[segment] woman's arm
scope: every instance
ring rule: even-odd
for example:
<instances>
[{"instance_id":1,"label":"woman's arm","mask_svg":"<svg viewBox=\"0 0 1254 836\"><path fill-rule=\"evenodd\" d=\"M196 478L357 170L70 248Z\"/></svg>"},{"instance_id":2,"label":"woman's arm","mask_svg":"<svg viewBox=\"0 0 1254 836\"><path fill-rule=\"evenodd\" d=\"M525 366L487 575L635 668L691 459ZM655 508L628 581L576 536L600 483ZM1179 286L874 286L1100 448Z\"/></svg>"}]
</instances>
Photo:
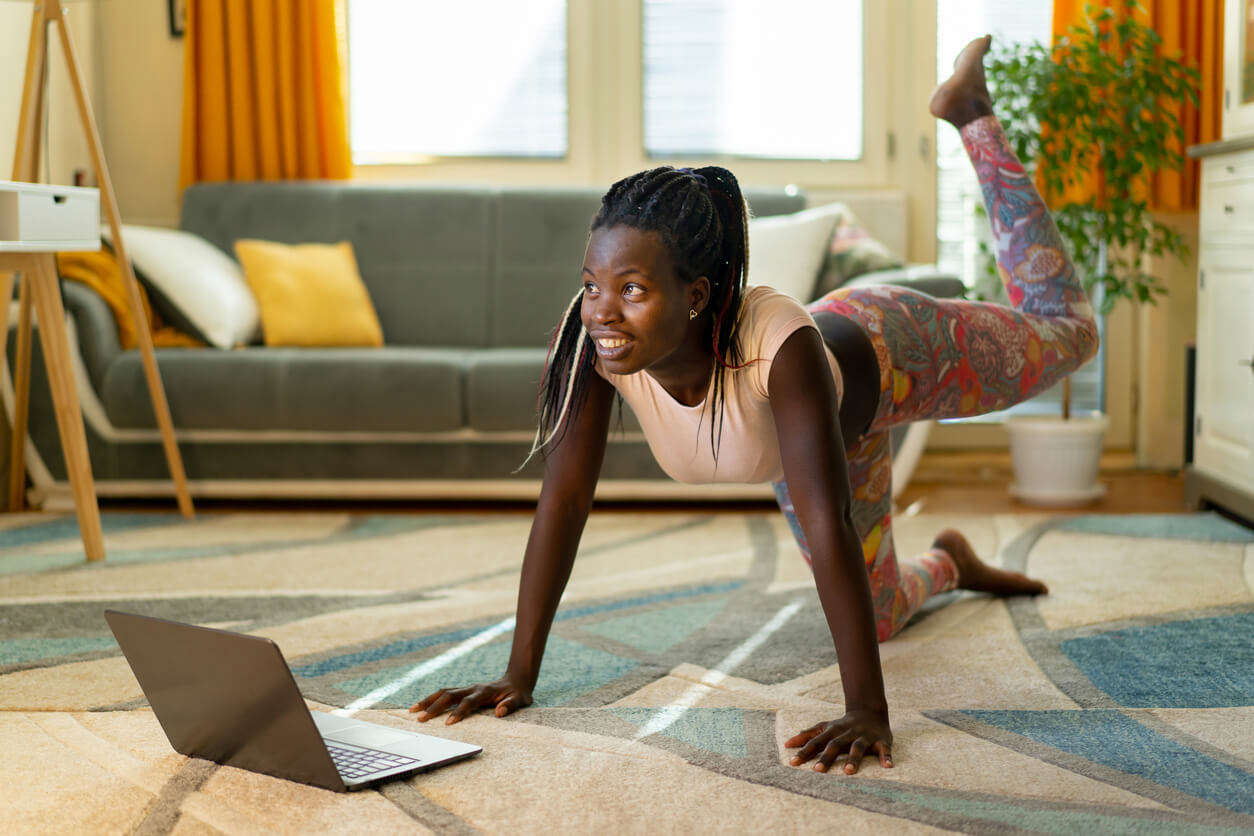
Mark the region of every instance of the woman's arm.
<instances>
[{"instance_id":1,"label":"woman's arm","mask_svg":"<svg viewBox=\"0 0 1254 836\"><path fill-rule=\"evenodd\" d=\"M523 559L512 650L505 675L495 682L437 691L410 708L422 722L453 706L446 723L454 723L487 704L495 705L498 717L530 704L547 639L560 599L571 572L584 525L589 514L606 447L613 388L602 376L592 373L582 408L561 440L546 458L542 488Z\"/></svg>"},{"instance_id":2,"label":"woman's arm","mask_svg":"<svg viewBox=\"0 0 1254 836\"><path fill-rule=\"evenodd\" d=\"M606 448L613 386L598 374L592 373L584 404L562 440L546 459L542 488L525 553L520 584L517 620L508 671L532 683L536 681L551 624L572 568L583 529L590 511Z\"/></svg>"},{"instance_id":3,"label":"woman's arm","mask_svg":"<svg viewBox=\"0 0 1254 836\"><path fill-rule=\"evenodd\" d=\"M824 772L841 752L850 752L845 772L853 774L868 748L879 752L881 765L890 766L891 737L868 574L851 515L851 490L840 425L835 385L819 331L806 327L791 333L774 358L769 376L768 387L786 481L810 551L815 584L836 647L845 697L845 717L809 728L785 743L789 747L805 745L793 760L794 766L819 755L815 768Z\"/></svg>"}]
</instances>

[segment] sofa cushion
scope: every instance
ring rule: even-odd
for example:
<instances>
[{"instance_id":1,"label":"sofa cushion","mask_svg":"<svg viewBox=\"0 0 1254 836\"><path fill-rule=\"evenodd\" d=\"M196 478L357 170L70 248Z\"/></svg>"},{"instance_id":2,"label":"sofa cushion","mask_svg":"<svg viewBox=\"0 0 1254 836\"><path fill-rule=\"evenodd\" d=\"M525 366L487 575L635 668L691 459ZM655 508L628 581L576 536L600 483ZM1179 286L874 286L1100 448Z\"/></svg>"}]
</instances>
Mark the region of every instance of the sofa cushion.
<instances>
[{"instance_id":1,"label":"sofa cushion","mask_svg":"<svg viewBox=\"0 0 1254 836\"><path fill-rule=\"evenodd\" d=\"M226 352L197 349L168 349L155 352L176 429L434 432L456 430L464 426L463 382L466 357L464 349L411 347L299 349L252 347ZM109 420L118 427L131 428L156 426L138 351L119 353L105 373L102 398Z\"/></svg>"},{"instance_id":2,"label":"sofa cushion","mask_svg":"<svg viewBox=\"0 0 1254 836\"><path fill-rule=\"evenodd\" d=\"M439 186L399 183L293 181L198 183L185 189L179 227L203 236L228 254L238 238L255 238L286 243L351 241L361 275L377 311L386 345L479 346L488 344L488 274L494 254L491 248L497 189L485 186Z\"/></svg>"},{"instance_id":3,"label":"sofa cushion","mask_svg":"<svg viewBox=\"0 0 1254 836\"><path fill-rule=\"evenodd\" d=\"M265 346L342 347L380 347L384 342L376 312L359 273L351 242L288 244L251 239L237 239L235 251L260 309Z\"/></svg>"},{"instance_id":4,"label":"sofa cushion","mask_svg":"<svg viewBox=\"0 0 1254 836\"><path fill-rule=\"evenodd\" d=\"M858 276L872 271L899 268L904 263L882 243L871 236L851 211L844 214L837 223L828 246L828 252L815 288L815 298L821 297L842 286Z\"/></svg>"},{"instance_id":5,"label":"sofa cushion","mask_svg":"<svg viewBox=\"0 0 1254 836\"><path fill-rule=\"evenodd\" d=\"M843 286L852 288L888 284L905 287L925 293L938 298L960 298L965 296L966 286L956 275L939 269L935 265L921 264L906 267L873 271L863 274Z\"/></svg>"},{"instance_id":6,"label":"sofa cushion","mask_svg":"<svg viewBox=\"0 0 1254 836\"><path fill-rule=\"evenodd\" d=\"M535 432L538 422L537 399L547 348L496 348L471 352L468 356L466 395L468 423L471 428L483 432L514 431ZM640 424L628 406L623 403L623 430L640 432ZM617 413L611 412L611 430L616 428Z\"/></svg>"},{"instance_id":7,"label":"sofa cushion","mask_svg":"<svg viewBox=\"0 0 1254 836\"><path fill-rule=\"evenodd\" d=\"M552 330L581 285L580 274L591 223L601 202L598 194L586 189L531 189L511 188L502 190L499 198L495 248L497 254L490 304L490 346L547 346Z\"/></svg>"}]
</instances>

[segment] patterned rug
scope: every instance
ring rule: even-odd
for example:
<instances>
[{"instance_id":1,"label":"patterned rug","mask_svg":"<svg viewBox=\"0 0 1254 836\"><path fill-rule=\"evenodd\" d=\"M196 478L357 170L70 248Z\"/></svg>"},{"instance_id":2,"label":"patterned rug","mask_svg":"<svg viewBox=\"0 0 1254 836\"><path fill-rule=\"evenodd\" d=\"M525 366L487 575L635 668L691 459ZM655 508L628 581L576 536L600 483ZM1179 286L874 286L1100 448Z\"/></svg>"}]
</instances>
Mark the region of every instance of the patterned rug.
<instances>
[{"instance_id":1,"label":"patterned rug","mask_svg":"<svg viewBox=\"0 0 1254 836\"><path fill-rule=\"evenodd\" d=\"M982 554L1044 579L1053 592L1044 598L1003 601L965 592L941 595L881 650L895 737L893 770L868 761L856 777L792 767L782 742L805 727L841 714L842 691L832 643L807 569L779 513L595 512L586 526L579 558L551 636L533 707L499 720L484 713L452 726L416 723L404 707L438 687L494 679L504 671L528 513L411 514L203 513L190 523L168 514L104 514L108 563L85 565L73 518L32 515L0 517L0 819L6 832L190 832L322 831L463 832L832 830L1106 833L1254 832L1254 532L1214 515L914 516L895 522L900 553L922 550L941 527L956 525ZM263 635L278 641L312 709L354 706L362 719L478 743L485 751L473 759L370 791L342 795L180 756L171 749L102 619L106 606Z\"/></svg>"}]
</instances>

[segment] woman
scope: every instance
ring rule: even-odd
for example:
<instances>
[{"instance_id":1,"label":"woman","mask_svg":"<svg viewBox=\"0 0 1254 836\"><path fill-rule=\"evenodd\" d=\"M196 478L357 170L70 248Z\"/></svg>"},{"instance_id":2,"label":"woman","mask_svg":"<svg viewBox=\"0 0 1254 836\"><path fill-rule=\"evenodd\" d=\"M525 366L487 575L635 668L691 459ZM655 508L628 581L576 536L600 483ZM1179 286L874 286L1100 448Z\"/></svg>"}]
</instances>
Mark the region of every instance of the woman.
<instances>
[{"instance_id":1,"label":"woman","mask_svg":"<svg viewBox=\"0 0 1254 836\"><path fill-rule=\"evenodd\" d=\"M877 643L894 635L929 596L958 587L1004 595L1043 593L1043 583L981 563L961 533L943 530L925 555L898 562L891 543L889 427L918 419L968 416L1006 408L1051 386L1095 355L1098 339L1093 314L1049 214L994 118L981 63L992 39L986 36L969 43L955 62L955 74L934 92L929 110L958 128L980 179L996 242L998 267L1014 307L932 297L896 286L839 289L805 307L766 286L747 286L747 211L735 178L723 168L679 169L664 166L620 180L610 188L593 222L582 273L583 285L557 329L543 381L537 450L549 446L541 495L524 557L512 651L505 676L493 683L437 691L411 707L422 721L451 709L449 724L490 703L499 717L529 704L547 637L588 515L605 447L613 394L620 392L639 417L652 452L669 475L682 481L770 481L812 572L837 651L845 695L845 716L806 729L785 743L801 749L791 761L825 771L842 755L846 774L853 774L868 750L891 768L891 736Z\"/></svg>"}]
</instances>

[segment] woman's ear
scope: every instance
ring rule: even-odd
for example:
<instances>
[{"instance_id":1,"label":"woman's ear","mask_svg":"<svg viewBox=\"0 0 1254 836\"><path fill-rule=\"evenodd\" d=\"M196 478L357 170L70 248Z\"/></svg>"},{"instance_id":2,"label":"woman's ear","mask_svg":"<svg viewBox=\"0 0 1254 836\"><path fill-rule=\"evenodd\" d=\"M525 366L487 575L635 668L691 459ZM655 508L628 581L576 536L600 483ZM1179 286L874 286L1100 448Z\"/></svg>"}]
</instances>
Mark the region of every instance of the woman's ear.
<instances>
[{"instance_id":1,"label":"woman's ear","mask_svg":"<svg viewBox=\"0 0 1254 836\"><path fill-rule=\"evenodd\" d=\"M692 282L689 288L689 307L700 313L705 310L709 303L711 295L711 285L709 279L705 276L700 276Z\"/></svg>"}]
</instances>

